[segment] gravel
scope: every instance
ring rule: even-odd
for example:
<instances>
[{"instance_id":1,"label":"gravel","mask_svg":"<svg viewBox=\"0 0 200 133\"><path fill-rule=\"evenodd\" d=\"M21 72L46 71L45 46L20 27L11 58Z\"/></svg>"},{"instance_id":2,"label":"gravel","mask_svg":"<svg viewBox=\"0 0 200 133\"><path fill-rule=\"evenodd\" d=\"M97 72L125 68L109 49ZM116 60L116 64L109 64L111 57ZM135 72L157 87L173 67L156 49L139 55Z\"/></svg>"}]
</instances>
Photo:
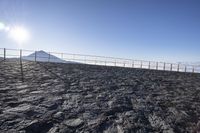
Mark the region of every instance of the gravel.
<instances>
[{"instance_id":1,"label":"gravel","mask_svg":"<svg viewBox=\"0 0 200 133\"><path fill-rule=\"evenodd\" d=\"M200 132L200 74L161 71L102 66L98 66L79 64L45 63L23 61L23 68L24 82L22 82L20 63L16 60L4 61L0 63L0 132L33 133L91 133L127 133L132 132L136 133L151 132L163 132L167 133L180 132Z\"/></svg>"}]
</instances>

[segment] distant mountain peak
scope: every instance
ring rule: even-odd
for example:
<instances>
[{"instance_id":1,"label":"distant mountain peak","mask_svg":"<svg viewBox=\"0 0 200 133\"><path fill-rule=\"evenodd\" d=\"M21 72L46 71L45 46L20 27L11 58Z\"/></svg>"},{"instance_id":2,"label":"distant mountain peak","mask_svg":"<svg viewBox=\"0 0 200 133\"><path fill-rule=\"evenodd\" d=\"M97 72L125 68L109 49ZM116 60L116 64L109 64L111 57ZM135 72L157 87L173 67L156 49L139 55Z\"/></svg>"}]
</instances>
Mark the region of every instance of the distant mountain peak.
<instances>
[{"instance_id":1,"label":"distant mountain peak","mask_svg":"<svg viewBox=\"0 0 200 133\"><path fill-rule=\"evenodd\" d=\"M36 54L44 54L48 55L50 54L42 50L38 50L40 51L36 51ZM35 54L35 53L34 52L34 54Z\"/></svg>"},{"instance_id":2,"label":"distant mountain peak","mask_svg":"<svg viewBox=\"0 0 200 133\"><path fill-rule=\"evenodd\" d=\"M39 52L48 53L43 50L40 50L35 52Z\"/></svg>"},{"instance_id":3,"label":"distant mountain peak","mask_svg":"<svg viewBox=\"0 0 200 133\"><path fill-rule=\"evenodd\" d=\"M35 61L35 55L36 57L36 61L47 62L54 62L69 63L75 63L77 62L66 61L57 57L42 50L38 50L40 51L37 51L27 56L25 56L21 57L25 60Z\"/></svg>"}]
</instances>

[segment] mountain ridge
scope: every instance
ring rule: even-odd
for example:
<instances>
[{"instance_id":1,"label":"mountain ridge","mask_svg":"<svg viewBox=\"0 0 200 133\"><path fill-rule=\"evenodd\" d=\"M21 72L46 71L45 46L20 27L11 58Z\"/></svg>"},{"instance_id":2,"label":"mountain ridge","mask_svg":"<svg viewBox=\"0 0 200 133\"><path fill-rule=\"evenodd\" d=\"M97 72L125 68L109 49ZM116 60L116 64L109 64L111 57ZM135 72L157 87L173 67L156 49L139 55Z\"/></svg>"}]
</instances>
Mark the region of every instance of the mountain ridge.
<instances>
[{"instance_id":1,"label":"mountain ridge","mask_svg":"<svg viewBox=\"0 0 200 133\"><path fill-rule=\"evenodd\" d=\"M37 60L35 61L48 62L52 62L67 63L76 63L78 62L68 61L64 60L56 56L46 52L43 50L39 50L41 51L37 51L27 56L23 56L22 59L25 60L33 61Z\"/></svg>"}]
</instances>

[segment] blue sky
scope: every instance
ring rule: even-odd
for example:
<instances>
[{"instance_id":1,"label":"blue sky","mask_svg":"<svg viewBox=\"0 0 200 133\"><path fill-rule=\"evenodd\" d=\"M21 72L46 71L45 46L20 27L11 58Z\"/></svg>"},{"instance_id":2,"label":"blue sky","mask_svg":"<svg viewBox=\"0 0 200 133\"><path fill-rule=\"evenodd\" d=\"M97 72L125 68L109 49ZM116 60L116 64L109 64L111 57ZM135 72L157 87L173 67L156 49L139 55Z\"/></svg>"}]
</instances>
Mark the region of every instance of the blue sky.
<instances>
[{"instance_id":1,"label":"blue sky","mask_svg":"<svg viewBox=\"0 0 200 133\"><path fill-rule=\"evenodd\" d=\"M8 0L0 0L0 21L10 26L15 25L21 25L27 28L31 36L29 41L22 45L18 44L8 37L7 33L3 31L0 31L0 47L13 48L32 49L37 50L41 49L49 51L54 51L72 53L90 54L108 56L148 60L163 61L200 61L200 7L200 0Z\"/></svg>"}]
</instances>

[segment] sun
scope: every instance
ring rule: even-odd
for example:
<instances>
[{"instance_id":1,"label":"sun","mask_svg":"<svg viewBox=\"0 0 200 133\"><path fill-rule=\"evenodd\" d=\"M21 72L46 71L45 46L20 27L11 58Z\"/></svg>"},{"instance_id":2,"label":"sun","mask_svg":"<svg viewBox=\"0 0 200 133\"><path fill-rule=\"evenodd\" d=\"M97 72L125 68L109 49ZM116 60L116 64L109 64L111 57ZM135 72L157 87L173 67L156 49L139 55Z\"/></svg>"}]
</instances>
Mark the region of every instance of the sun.
<instances>
[{"instance_id":1,"label":"sun","mask_svg":"<svg viewBox=\"0 0 200 133\"><path fill-rule=\"evenodd\" d=\"M22 44L28 41L30 37L29 33L27 29L21 26L15 26L9 29L9 31L10 37L16 41L17 43Z\"/></svg>"}]
</instances>

